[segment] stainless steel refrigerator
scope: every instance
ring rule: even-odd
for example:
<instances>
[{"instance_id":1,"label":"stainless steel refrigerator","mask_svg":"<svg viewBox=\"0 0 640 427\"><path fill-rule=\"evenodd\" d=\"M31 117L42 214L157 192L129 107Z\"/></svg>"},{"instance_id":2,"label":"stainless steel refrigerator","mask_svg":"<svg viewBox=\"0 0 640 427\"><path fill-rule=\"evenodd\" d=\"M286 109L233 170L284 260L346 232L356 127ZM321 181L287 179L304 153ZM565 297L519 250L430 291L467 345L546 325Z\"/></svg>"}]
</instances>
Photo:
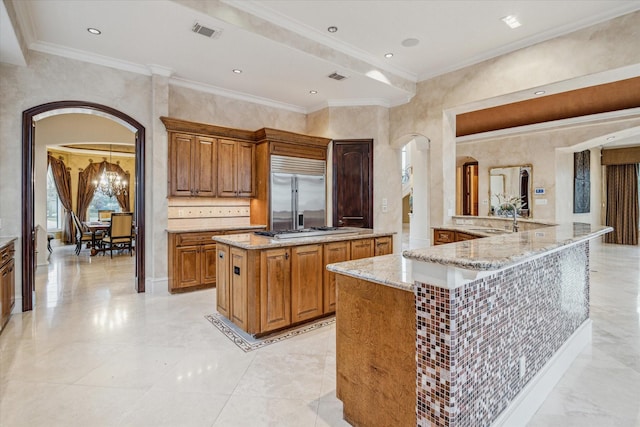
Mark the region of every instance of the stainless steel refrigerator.
<instances>
[{"instance_id":1,"label":"stainless steel refrigerator","mask_svg":"<svg viewBox=\"0 0 640 427\"><path fill-rule=\"evenodd\" d=\"M271 230L290 230L324 226L326 211L326 161L272 155L271 160L271 175L270 187L271 193L270 206L271 210L270 225Z\"/></svg>"}]
</instances>

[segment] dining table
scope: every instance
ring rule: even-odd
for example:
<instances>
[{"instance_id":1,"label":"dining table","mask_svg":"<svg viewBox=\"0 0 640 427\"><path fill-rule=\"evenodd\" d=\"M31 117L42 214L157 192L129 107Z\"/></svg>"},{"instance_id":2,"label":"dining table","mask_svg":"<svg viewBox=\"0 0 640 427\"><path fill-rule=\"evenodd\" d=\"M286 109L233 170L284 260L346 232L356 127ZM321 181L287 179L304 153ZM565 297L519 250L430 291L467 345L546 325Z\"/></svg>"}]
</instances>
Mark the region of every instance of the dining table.
<instances>
[{"instance_id":1,"label":"dining table","mask_svg":"<svg viewBox=\"0 0 640 427\"><path fill-rule=\"evenodd\" d=\"M87 221L82 224L91 232L92 236L91 256L95 255L102 250L96 246L96 233L100 231L104 231L110 228L110 222L92 221Z\"/></svg>"}]
</instances>

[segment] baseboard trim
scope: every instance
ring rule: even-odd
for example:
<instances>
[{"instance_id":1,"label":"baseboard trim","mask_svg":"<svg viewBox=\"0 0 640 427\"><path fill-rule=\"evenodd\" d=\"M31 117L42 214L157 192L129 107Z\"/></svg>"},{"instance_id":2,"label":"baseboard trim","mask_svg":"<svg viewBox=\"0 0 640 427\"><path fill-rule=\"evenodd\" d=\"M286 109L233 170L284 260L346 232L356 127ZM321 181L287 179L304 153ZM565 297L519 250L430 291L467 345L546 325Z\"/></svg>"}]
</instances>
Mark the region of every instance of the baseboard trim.
<instances>
[{"instance_id":1,"label":"baseboard trim","mask_svg":"<svg viewBox=\"0 0 640 427\"><path fill-rule=\"evenodd\" d=\"M584 348L592 339L592 319L587 319L582 324L561 347L544 366L527 384L511 403L498 417L491 426L496 427L520 427L526 424L536 412L561 378Z\"/></svg>"},{"instance_id":2,"label":"baseboard trim","mask_svg":"<svg viewBox=\"0 0 640 427\"><path fill-rule=\"evenodd\" d=\"M145 283L145 293L160 294L169 294L168 287L168 276L163 278L146 278Z\"/></svg>"}]
</instances>

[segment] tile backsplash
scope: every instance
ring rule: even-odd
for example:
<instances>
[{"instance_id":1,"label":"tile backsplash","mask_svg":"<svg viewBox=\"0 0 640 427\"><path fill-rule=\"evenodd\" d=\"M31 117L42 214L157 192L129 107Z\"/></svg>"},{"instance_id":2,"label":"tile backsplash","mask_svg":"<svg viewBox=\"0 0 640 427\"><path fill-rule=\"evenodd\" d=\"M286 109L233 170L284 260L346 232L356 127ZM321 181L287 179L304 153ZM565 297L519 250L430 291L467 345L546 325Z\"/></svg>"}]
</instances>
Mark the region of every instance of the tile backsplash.
<instances>
[{"instance_id":1,"label":"tile backsplash","mask_svg":"<svg viewBox=\"0 0 640 427\"><path fill-rule=\"evenodd\" d=\"M181 198L169 198L168 203L168 228L174 230L185 229L218 227L231 226L246 226L250 225L250 199L220 198Z\"/></svg>"}]
</instances>

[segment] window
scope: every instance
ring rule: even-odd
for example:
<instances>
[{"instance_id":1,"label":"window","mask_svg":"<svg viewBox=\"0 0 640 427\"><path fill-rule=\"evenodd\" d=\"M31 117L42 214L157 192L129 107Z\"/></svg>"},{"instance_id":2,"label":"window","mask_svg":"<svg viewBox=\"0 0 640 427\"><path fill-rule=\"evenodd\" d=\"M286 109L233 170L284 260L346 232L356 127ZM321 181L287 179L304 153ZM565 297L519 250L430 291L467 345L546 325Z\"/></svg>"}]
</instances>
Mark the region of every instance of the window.
<instances>
[{"instance_id":1,"label":"window","mask_svg":"<svg viewBox=\"0 0 640 427\"><path fill-rule=\"evenodd\" d=\"M90 221L98 221L98 210L112 210L115 212L120 212L121 209L116 197L110 197L106 196L100 192L96 191L87 212L89 222Z\"/></svg>"},{"instance_id":2,"label":"window","mask_svg":"<svg viewBox=\"0 0 640 427\"><path fill-rule=\"evenodd\" d=\"M46 225L47 231L58 231L62 229L62 225L64 209L62 204L59 198L52 172L49 166L47 173L47 178L46 195L47 193L46 209L47 221Z\"/></svg>"}]
</instances>

